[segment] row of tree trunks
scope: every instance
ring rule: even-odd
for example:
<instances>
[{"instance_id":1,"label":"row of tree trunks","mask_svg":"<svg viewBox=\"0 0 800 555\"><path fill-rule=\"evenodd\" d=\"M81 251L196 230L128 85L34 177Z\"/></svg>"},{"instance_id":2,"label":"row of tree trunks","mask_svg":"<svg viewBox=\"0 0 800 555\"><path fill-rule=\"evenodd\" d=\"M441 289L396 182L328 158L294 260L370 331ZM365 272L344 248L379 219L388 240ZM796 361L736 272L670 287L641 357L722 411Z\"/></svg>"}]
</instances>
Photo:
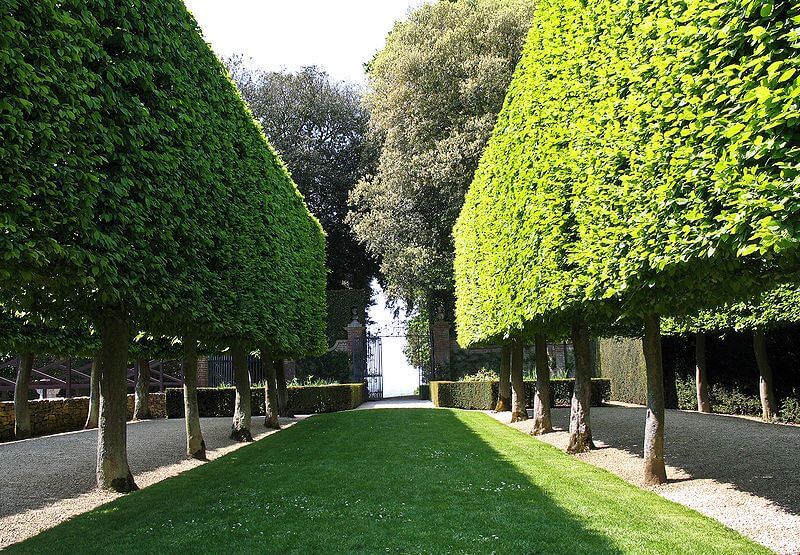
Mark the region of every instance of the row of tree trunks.
<instances>
[{"instance_id":1,"label":"row of tree trunks","mask_svg":"<svg viewBox=\"0 0 800 555\"><path fill-rule=\"evenodd\" d=\"M272 429L280 429L277 387L276 370L280 369L280 374L283 374L282 360L272 360L268 349L262 348L262 364L264 365L266 377L265 396L265 412L264 427Z\"/></svg>"},{"instance_id":2,"label":"row of tree trunks","mask_svg":"<svg viewBox=\"0 0 800 555\"><path fill-rule=\"evenodd\" d=\"M197 341L195 337L187 334L184 338L184 384L183 388L187 454L191 458L199 460L207 460L205 442L201 430L199 410L197 398Z\"/></svg>"},{"instance_id":3,"label":"row of tree trunks","mask_svg":"<svg viewBox=\"0 0 800 555\"><path fill-rule=\"evenodd\" d=\"M704 413L711 413L711 408L709 394L707 365L706 360L706 336L703 332L695 335L696 385L696 390L698 411Z\"/></svg>"},{"instance_id":4,"label":"row of tree trunks","mask_svg":"<svg viewBox=\"0 0 800 555\"><path fill-rule=\"evenodd\" d=\"M550 372L547 351L546 337L542 334L535 335L535 356L536 382L534 396L533 421L532 434L537 435L548 433L553 431L551 418Z\"/></svg>"},{"instance_id":5,"label":"row of tree trunks","mask_svg":"<svg viewBox=\"0 0 800 555\"><path fill-rule=\"evenodd\" d=\"M130 333L127 323L116 315L107 315L101 322L102 353L100 358L99 387L100 392L97 459L97 483L99 487L120 492L127 492L138 489L129 468L127 457L127 390L126 379Z\"/></svg>"},{"instance_id":6,"label":"row of tree trunks","mask_svg":"<svg viewBox=\"0 0 800 555\"><path fill-rule=\"evenodd\" d=\"M579 453L586 452L594 448L592 437L590 419L591 387L592 368L591 359L591 351L588 326L582 322L574 322L571 331L575 362L575 377L571 408L569 430L569 440L567 448L568 453Z\"/></svg>"},{"instance_id":7,"label":"row of tree trunks","mask_svg":"<svg viewBox=\"0 0 800 555\"><path fill-rule=\"evenodd\" d=\"M28 403L29 385L31 377L34 358L33 352L26 352L20 358L20 362L15 383L14 399L15 425L15 439L25 439L30 437L32 432L30 420L30 411Z\"/></svg>"},{"instance_id":8,"label":"row of tree trunks","mask_svg":"<svg viewBox=\"0 0 800 555\"><path fill-rule=\"evenodd\" d=\"M660 317L656 314L648 314L645 318L643 348L647 377L647 411L645 428L644 451L644 482L648 485L663 484L667 481L664 458L664 433L665 423L663 367L660 328Z\"/></svg>"},{"instance_id":9,"label":"row of tree trunks","mask_svg":"<svg viewBox=\"0 0 800 555\"><path fill-rule=\"evenodd\" d=\"M505 412L511 410L511 383L510 379L511 369L511 346L504 343L501 347L501 353L499 377L498 399L495 408L495 412Z\"/></svg>"},{"instance_id":10,"label":"row of tree trunks","mask_svg":"<svg viewBox=\"0 0 800 555\"><path fill-rule=\"evenodd\" d=\"M137 377L135 386L133 419L138 420L151 419L151 414L149 400L149 388L151 375L149 358L139 358L137 361Z\"/></svg>"},{"instance_id":11,"label":"row of tree trunks","mask_svg":"<svg viewBox=\"0 0 800 555\"><path fill-rule=\"evenodd\" d=\"M281 361L279 366L276 367L276 381L277 403L279 415L282 417L293 417L293 415L290 411L288 404L288 392L286 379L284 370Z\"/></svg>"},{"instance_id":12,"label":"row of tree trunks","mask_svg":"<svg viewBox=\"0 0 800 555\"><path fill-rule=\"evenodd\" d=\"M766 345L765 335L763 331L757 330L753 332L753 344L756 361L759 371L759 393L762 409L762 418L766 421L772 421L777 415L777 402L775 393L773 372L768 355Z\"/></svg>"},{"instance_id":13,"label":"row of tree trunks","mask_svg":"<svg viewBox=\"0 0 800 555\"><path fill-rule=\"evenodd\" d=\"M87 413L87 418L83 429L93 429L98 427L100 394L100 373L102 368L102 364L100 358L103 350L96 352L92 362L90 374L90 386L89 405Z\"/></svg>"},{"instance_id":14,"label":"row of tree trunks","mask_svg":"<svg viewBox=\"0 0 800 555\"><path fill-rule=\"evenodd\" d=\"M251 394L250 381L247 363L247 350L241 345L235 345L232 349L232 359L235 390L235 401L234 412L230 438L240 442L248 442L253 441L251 430L252 411L251 406Z\"/></svg>"},{"instance_id":15,"label":"row of tree trunks","mask_svg":"<svg viewBox=\"0 0 800 555\"><path fill-rule=\"evenodd\" d=\"M510 378L512 394L512 409L511 422L523 421L528 419L527 410L527 403L523 372L523 364L524 346L522 341L516 340L511 342Z\"/></svg>"}]
</instances>

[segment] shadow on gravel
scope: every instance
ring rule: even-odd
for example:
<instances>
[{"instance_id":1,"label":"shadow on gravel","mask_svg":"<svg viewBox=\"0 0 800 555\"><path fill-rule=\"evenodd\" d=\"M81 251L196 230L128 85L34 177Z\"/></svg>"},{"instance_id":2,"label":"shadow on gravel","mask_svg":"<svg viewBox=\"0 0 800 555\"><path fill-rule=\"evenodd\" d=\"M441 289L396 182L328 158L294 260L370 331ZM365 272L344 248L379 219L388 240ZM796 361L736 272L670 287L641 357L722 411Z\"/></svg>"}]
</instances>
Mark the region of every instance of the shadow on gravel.
<instances>
[{"instance_id":1,"label":"shadow on gravel","mask_svg":"<svg viewBox=\"0 0 800 555\"><path fill-rule=\"evenodd\" d=\"M800 427L778 425L721 415L705 414L673 410L666 410L665 456L667 464L685 470L694 479L708 479L730 484L739 490L770 500L788 512L800 516ZM592 407L591 418L593 437L613 447L624 450L642 457L646 409L639 407L614 407ZM569 409L553 410L554 425L563 429L568 429Z\"/></svg>"}]
</instances>

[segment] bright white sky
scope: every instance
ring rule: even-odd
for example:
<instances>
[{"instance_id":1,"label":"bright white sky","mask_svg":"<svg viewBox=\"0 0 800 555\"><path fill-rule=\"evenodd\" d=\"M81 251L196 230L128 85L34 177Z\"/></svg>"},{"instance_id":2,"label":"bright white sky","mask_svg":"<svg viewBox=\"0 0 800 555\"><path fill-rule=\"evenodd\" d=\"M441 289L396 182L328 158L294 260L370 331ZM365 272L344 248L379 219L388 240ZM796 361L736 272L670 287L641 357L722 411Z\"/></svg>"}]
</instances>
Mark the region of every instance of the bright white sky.
<instances>
[{"instance_id":1,"label":"bright white sky","mask_svg":"<svg viewBox=\"0 0 800 555\"><path fill-rule=\"evenodd\" d=\"M236 53L244 54L247 65L270 70L288 69L293 70L310 65L317 65L326 69L334 78L359 83L365 80L363 65L384 45L386 36L396 21L404 19L408 11L429 0L183 0L202 28L205 37L218 55L224 57Z\"/></svg>"}]
</instances>

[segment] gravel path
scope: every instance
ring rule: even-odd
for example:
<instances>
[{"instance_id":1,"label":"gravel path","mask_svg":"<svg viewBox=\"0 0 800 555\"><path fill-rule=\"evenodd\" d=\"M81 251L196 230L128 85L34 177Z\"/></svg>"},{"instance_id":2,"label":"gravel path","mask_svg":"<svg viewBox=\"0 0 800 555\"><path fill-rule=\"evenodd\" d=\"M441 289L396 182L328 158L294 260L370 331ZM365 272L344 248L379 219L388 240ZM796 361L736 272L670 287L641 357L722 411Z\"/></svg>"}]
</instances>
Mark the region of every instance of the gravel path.
<instances>
[{"instance_id":1,"label":"gravel path","mask_svg":"<svg viewBox=\"0 0 800 555\"><path fill-rule=\"evenodd\" d=\"M715 519L779 553L796 555L800 553L800 427L771 424L744 418L668 410L666 414L665 453L669 483L651 489L664 497L694 509ZM592 434L598 449L578 457L591 464L607 469L635 485L642 486L642 450L646 410L642 407L616 406L591 408ZM556 432L538 438L561 449L567 448L569 408L557 408L552 415ZM531 421L509 424L528 433L531 428ZM510 412L491 415L508 425Z\"/></svg>"},{"instance_id":2,"label":"gravel path","mask_svg":"<svg viewBox=\"0 0 800 555\"><path fill-rule=\"evenodd\" d=\"M113 493L103 492L95 488L96 445L97 431L93 430L68 433L0 444L0 548L25 539L76 515L92 509L119 496ZM186 459L184 419L158 419L128 424L128 459L138 487L145 487L204 463L200 461ZM230 418L201 418L201 425L207 448L208 459L212 460L245 445L229 440ZM254 439L259 440L275 431L262 428L263 417L253 417ZM280 419L284 426L293 424L298 419Z\"/></svg>"}]
</instances>

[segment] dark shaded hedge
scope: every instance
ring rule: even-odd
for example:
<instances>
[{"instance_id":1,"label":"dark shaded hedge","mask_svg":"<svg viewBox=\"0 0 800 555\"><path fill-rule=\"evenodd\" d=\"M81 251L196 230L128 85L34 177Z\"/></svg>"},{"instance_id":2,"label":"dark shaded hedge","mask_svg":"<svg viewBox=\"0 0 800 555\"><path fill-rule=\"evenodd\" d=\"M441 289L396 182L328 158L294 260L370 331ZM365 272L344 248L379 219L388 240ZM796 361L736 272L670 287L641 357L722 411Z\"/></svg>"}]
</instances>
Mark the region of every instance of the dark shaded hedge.
<instances>
[{"instance_id":1,"label":"dark shaded hedge","mask_svg":"<svg viewBox=\"0 0 800 555\"><path fill-rule=\"evenodd\" d=\"M430 383L430 396L435 406L467 409L490 410L496 406L498 392L498 381L475 382L462 382L436 381ZM551 379L551 406L569 406L574 386L574 379ZM591 406L600 406L604 400L610 399L611 393L611 381L604 378L592 378ZM525 381L527 405L531 409L533 405L533 393L535 385L534 381Z\"/></svg>"},{"instance_id":2,"label":"dark shaded hedge","mask_svg":"<svg viewBox=\"0 0 800 555\"><path fill-rule=\"evenodd\" d=\"M366 384L335 384L337 385L288 387L288 406L290 411L296 414L308 414L355 409L367 399ZM198 388L197 393L200 417L221 417L233 415L235 399L235 388ZM166 410L168 418L184 418L183 389L169 387L166 391ZM253 416L263 416L265 412L265 392L263 388L252 388L251 393Z\"/></svg>"}]
</instances>

